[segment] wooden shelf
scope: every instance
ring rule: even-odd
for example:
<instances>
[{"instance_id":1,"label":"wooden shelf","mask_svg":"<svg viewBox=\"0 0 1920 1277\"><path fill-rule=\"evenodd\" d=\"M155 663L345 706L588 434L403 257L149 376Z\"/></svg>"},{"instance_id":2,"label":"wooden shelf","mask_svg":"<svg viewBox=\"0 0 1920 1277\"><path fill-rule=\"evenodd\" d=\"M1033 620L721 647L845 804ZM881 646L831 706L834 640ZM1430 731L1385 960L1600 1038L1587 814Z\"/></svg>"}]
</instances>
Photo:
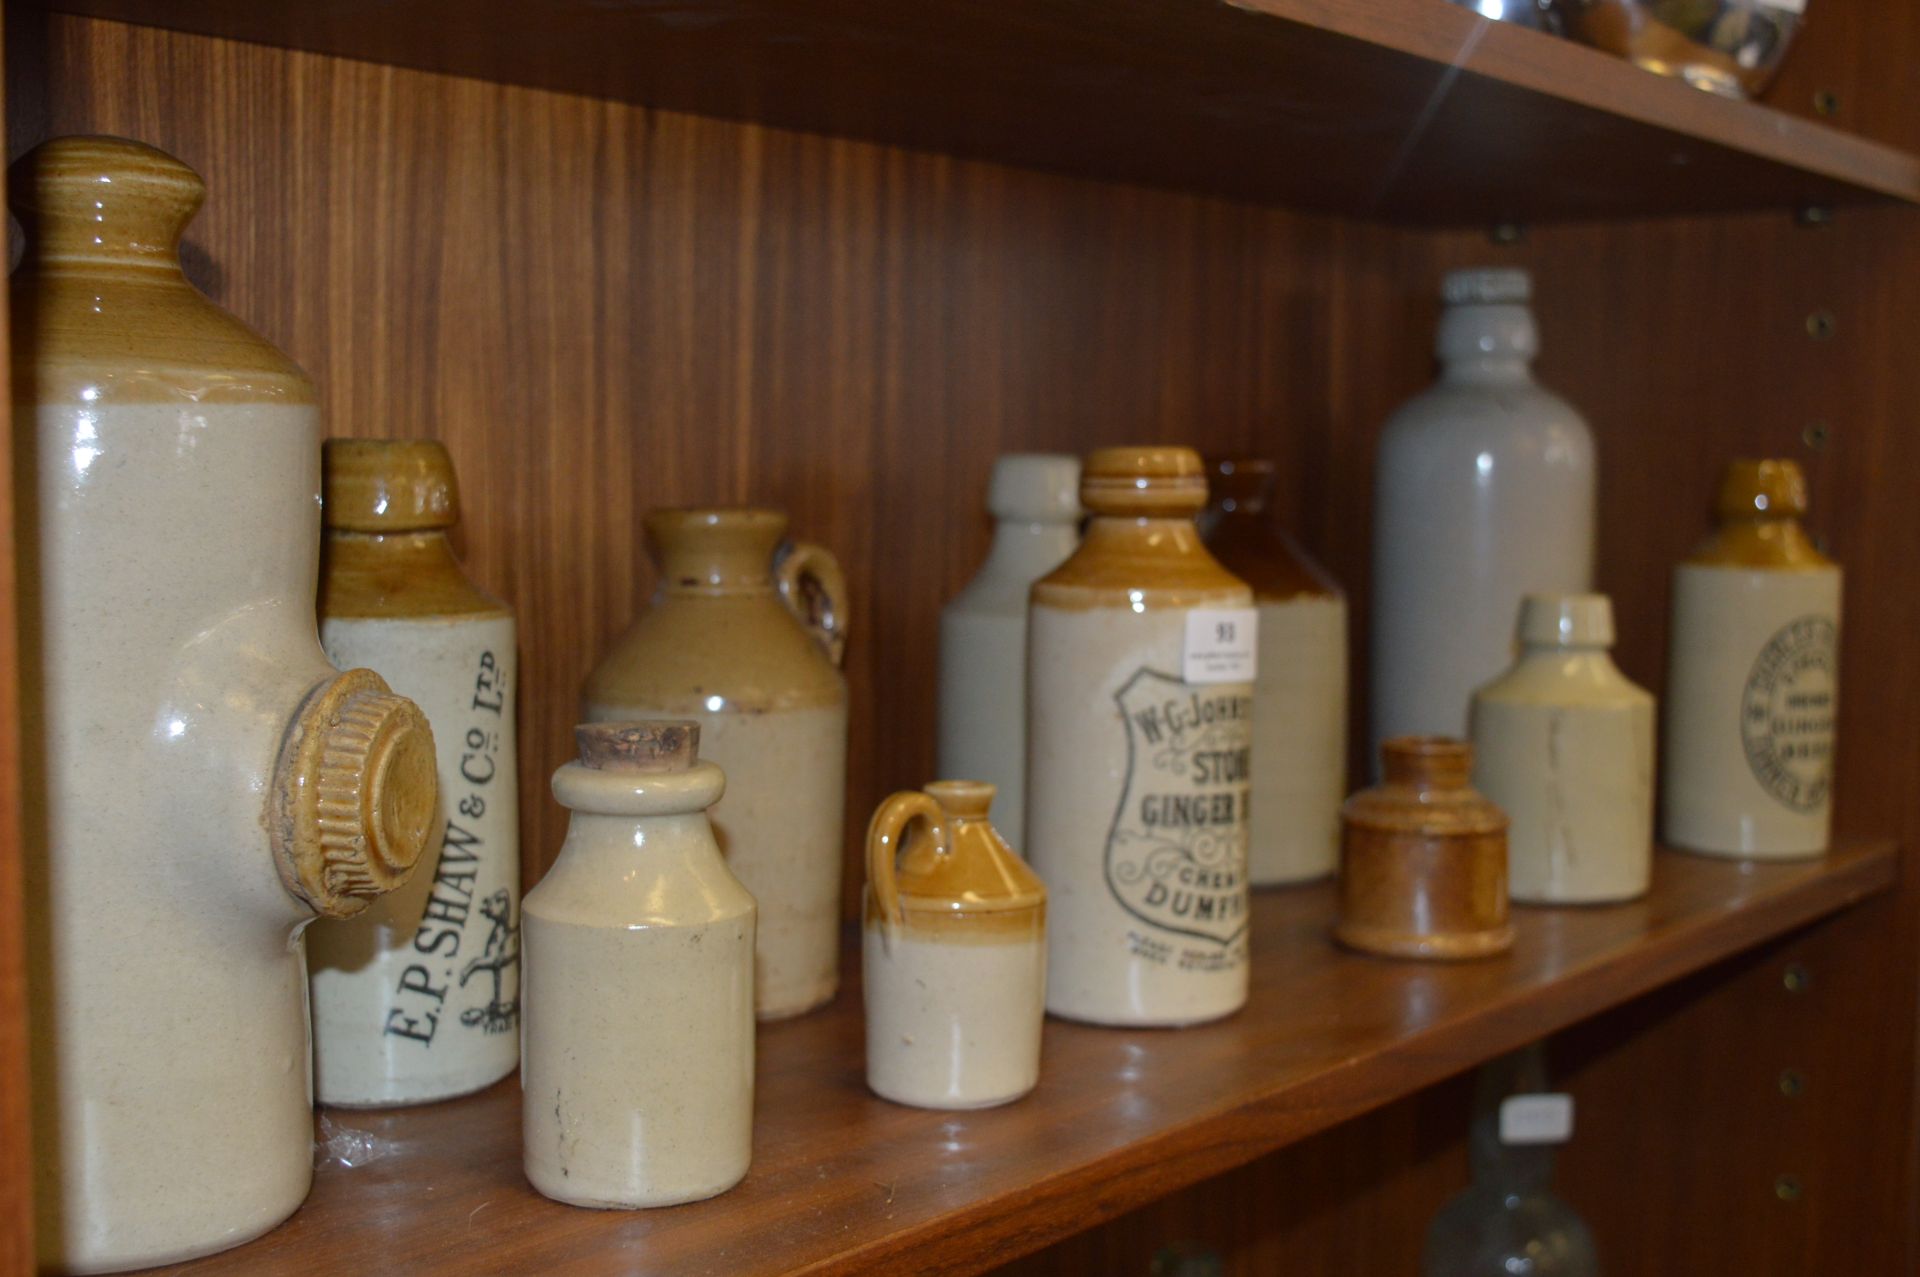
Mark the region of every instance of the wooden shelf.
<instances>
[{"instance_id":1,"label":"wooden shelf","mask_svg":"<svg viewBox=\"0 0 1920 1277\"><path fill-rule=\"evenodd\" d=\"M926 1274L979 1272L1397 1098L1886 889L1897 875L1891 843L1854 845L1818 862L1760 866L1662 852L1648 898L1621 907L1519 911L1516 949L1504 958L1454 966L1390 962L1344 953L1327 940L1333 896L1329 885L1259 894L1254 915L1255 984L1251 1005L1232 1020L1191 1030L1126 1032L1048 1022L1042 1083L1033 1095L1009 1107L962 1114L914 1110L877 1100L865 1089L859 989L849 986L827 1011L761 1031L754 1168L739 1189L708 1202L652 1212L602 1213L556 1205L534 1194L520 1174L519 1089L512 1079L466 1101L386 1113L329 1110L320 1135L356 1165L328 1158L305 1209L262 1241L177 1270L199 1273L334 1273L376 1253L385 1269L409 1272L861 1273L889 1268Z\"/></svg>"},{"instance_id":2,"label":"wooden shelf","mask_svg":"<svg viewBox=\"0 0 1920 1277\"><path fill-rule=\"evenodd\" d=\"M612 5L600 0L48 0L58 10L922 148L1024 166L1201 191L1345 216L1439 224L1759 209L1889 198L1920 202L1920 158L1761 106L1720 99L1571 43L1486 19L1443 0L774 0L730 0L726 5Z\"/></svg>"}]
</instances>

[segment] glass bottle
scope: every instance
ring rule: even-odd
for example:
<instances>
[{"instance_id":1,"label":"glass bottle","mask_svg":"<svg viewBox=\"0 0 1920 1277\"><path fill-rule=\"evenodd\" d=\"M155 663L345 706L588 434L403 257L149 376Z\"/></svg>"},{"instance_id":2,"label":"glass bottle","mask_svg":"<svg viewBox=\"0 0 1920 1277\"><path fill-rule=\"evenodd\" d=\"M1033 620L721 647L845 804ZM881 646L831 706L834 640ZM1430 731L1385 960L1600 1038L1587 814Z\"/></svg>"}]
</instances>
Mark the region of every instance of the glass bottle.
<instances>
[{"instance_id":1,"label":"glass bottle","mask_svg":"<svg viewBox=\"0 0 1920 1277\"><path fill-rule=\"evenodd\" d=\"M1209 464L1210 502L1198 521L1208 549L1231 572L1253 588L1259 620L1252 756L1252 806L1249 855L1250 881L1255 887L1308 881L1330 875L1338 865L1341 805L1345 795L1348 684L1346 602L1337 585L1274 524L1269 505L1277 480L1274 464L1262 458L1217 459Z\"/></svg>"},{"instance_id":2,"label":"glass bottle","mask_svg":"<svg viewBox=\"0 0 1920 1277\"><path fill-rule=\"evenodd\" d=\"M1082 512L1078 498L1079 458L1044 454L1005 454L995 461L988 494L988 509L997 521L989 555L971 581L942 609L940 630L937 770L940 775L981 780L996 786L996 821L1019 836L1024 829L1026 748L1025 677L1029 594L1033 582L1059 566L1075 549Z\"/></svg>"},{"instance_id":3,"label":"glass bottle","mask_svg":"<svg viewBox=\"0 0 1920 1277\"><path fill-rule=\"evenodd\" d=\"M1483 1066L1478 1075L1469 1146L1473 1183L1441 1208L1430 1225L1422 1267L1423 1277L1598 1277L1600 1269L1590 1230L1573 1209L1551 1190L1555 1145L1567 1138L1564 1133L1523 1129L1528 1125L1507 1101L1545 1100L1546 1083L1543 1053L1538 1044Z\"/></svg>"},{"instance_id":4,"label":"glass bottle","mask_svg":"<svg viewBox=\"0 0 1920 1277\"><path fill-rule=\"evenodd\" d=\"M1222 1018L1244 1005L1248 986L1248 890L1246 868L1256 615L1249 587L1222 568L1201 543L1193 518L1207 501L1200 456L1185 447L1113 447L1091 453L1082 472L1081 499L1092 515L1081 548L1033 588L1028 659L1029 767L1026 852L1050 892L1047 1009L1066 1018L1114 1025L1177 1025Z\"/></svg>"},{"instance_id":5,"label":"glass bottle","mask_svg":"<svg viewBox=\"0 0 1920 1277\"><path fill-rule=\"evenodd\" d=\"M1593 440L1575 409L1536 383L1529 368L1538 346L1525 271L1482 269L1450 272L1435 346L1443 368L1438 382L1400 408L1386 426L1377 461L1375 490L1371 732L1374 757L1384 739L1402 735L1464 736L1472 691L1505 669L1513 654L1513 621L1525 593L1580 593L1590 591L1594 536L1595 465Z\"/></svg>"}]
</instances>

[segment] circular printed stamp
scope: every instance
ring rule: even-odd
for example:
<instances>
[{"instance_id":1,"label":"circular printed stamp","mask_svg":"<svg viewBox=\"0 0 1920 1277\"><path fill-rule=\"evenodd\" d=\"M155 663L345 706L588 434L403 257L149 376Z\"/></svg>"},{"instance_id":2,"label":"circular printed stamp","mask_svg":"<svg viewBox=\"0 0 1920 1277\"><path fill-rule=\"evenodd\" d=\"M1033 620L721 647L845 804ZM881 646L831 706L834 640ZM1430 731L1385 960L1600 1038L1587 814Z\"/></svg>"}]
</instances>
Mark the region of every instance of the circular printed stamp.
<instances>
[{"instance_id":1,"label":"circular printed stamp","mask_svg":"<svg viewBox=\"0 0 1920 1277\"><path fill-rule=\"evenodd\" d=\"M1742 695L1741 730L1747 759L1756 778L1772 797L1793 811L1812 812L1827 801L1830 786L1837 691L1837 627L1832 617L1806 615L1787 623L1762 648L1747 679Z\"/></svg>"}]
</instances>

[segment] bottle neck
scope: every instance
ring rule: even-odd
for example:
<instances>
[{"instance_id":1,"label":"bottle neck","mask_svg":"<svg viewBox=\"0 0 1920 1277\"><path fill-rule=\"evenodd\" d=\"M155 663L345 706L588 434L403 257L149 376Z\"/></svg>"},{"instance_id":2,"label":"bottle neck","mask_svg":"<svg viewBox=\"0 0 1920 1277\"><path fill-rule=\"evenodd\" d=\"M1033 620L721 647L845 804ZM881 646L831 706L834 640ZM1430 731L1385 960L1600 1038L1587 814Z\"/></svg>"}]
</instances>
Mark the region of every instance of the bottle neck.
<instances>
[{"instance_id":1,"label":"bottle neck","mask_svg":"<svg viewBox=\"0 0 1920 1277\"><path fill-rule=\"evenodd\" d=\"M662 594L703 596L770 595L774 590L770 556L735 552L717 552L708 546L674 546L660 555L659 589Z\"/></svg>"},{"instance_id":2,"label":"bottle neck","mask_svg":"<svg viewBox=\"0 0 1920 1277\"><path fill-rule=\"evenodd\" d=\"M1510 356L1473 356L1442 361L1441 380L1445 384L1470 386L1531 384L1533 379L1529 360Z\"/></svg>"},{"instance_id":3,"label":"bottle neck","mask_svg":"<svg viewBox=\"0 0 1920 1277\"><path fill-rule=\"evenodd\" d=\"M1050 570L1071 554L1078 542L1077 526L1071 522L1035 522L1003 517L998 521L982 571L993 575L1005 574L1029 580Z\"/></svg>"},{"instance_id":4,"label":"bottle neck","mask_svg":"<svg viewBox=\"0 0 1920 1277\"><path fill-rule=\"evenodd\" d=\"M1501 1140L1500 1109L1509 1096L1544 1093L1547 1089L1544 1047L1536 1043L1482 1065L1477 1077L1469 1146L1470 1163L1474 1181L1509 1195L1538 1191L1550 1187L1554 1168L1555 1144L1508 1144Z\"/></svg>"}]
</instances>

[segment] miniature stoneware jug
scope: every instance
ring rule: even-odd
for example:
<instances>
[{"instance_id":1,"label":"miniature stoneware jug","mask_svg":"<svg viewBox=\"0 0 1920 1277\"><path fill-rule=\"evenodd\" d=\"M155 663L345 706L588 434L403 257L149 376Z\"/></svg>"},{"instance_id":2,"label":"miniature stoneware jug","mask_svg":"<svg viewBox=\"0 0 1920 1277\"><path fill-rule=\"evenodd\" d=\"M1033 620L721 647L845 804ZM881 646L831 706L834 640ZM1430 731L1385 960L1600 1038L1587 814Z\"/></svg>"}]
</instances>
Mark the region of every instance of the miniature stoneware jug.
<instances>
[{"instance_id":1,"label":"miniature stoneware jug","mask_svg":"<svg viewBox=\"0 0 1920 1277\"><path fill-rule=\"evenodd\" d=\"M1473 752L1466 742L1447 738L1409 737L1392 739L1383 746L1383 781L1350 797L1343 809L1343 842L1336 938L1347 947L1392 957L1443 960L1476 958L1502 952L1512 944L1507 885L1506 815L1469 785Z\"/></svg>"},{"instance_id":2,"label":"miniature stoneware jug","mask_svg":"<svg viewBox=\"0 0 1920 1277\"><path fill-rule=\"evenodd\" d=\"M918 792L895 793L877 808L868 831L863 943L868 1085L878 1094L894 1102L931 1108L964 1109L1003 1104L1027 1094L1038 1081L1046 977L1045 888L988 820L995 787L978 781L939 781Z\"/></svg>"},{"instance_id":3,"label":"miniature stoneware jug","mask_svg":"<svg viewBox=\"0 0 1920 1277\"><path fill-rule=\"evenodd\" d=\"M1840 643L1842 569L1816 548L1799 522L1807 507L1806 481L1798 465L1788 459L1732 462L1727 471L1716 503L1720 526L1675 572L1662 794L1664 838L1675 847L1723 856L1782 859L1819 855L1829 847Z\"/></svg>"},{"instance_id":4,"label":"miniature stoneware jug","mask_svg":"<svg viewBox=\"0 0 1920 1277\"><path fill-rule=\"evenodd\" d=\"M784 543L786 515L763 509L654 510L645 520L661 572L650 607L588 678L584 694L589 721L671 717L699 722L706 756L728 776L728 795L711 815L716 834L733 870L760 904L755 994L761 1018L776 1019L805 1012L828 1001L837 989L847 735L847 688L839 667L849 612L844 578L832 554L817 545Z\"/></svg>"},{"instance_id":5,"label":"miniature stoneware jug","mask_svg":"<svg viewBox=\"0 0 1920 1277\"><path fill-rule=\"evenodd\" d=\"M1595 448L1590 431L1577 410L1534 380L1530 366L1540 343L1530 306L1531 278L1524 270L1470 268L1445 275L1435 349L1441 364L1439 381L1397 410L1384 429L1377 457L1374 507L1371 696L1372 749L1391 737L1409 734L1463 735L1473 691L1503 670L1513 658L1512 626L1521 598L1528 592L1583 592L1591 589L1596 500Z\"/></svg>"},{"instance_id":6,"label":"miniature stoneware jug","mask_svg":"<svg viewBox=\"0 0 1920 1277\"><path fill-rule=\"evenodd\" d=\"M1202 544L1193 520L1207 499L1199 455L1182 447L1116 447L1091 453L1083 472L1081 501L1093 513L1080 549L1032 589L1028 672L1029 740L1027 852L1050 892L1048 1011L1068 1018L1112 1025L1179 1025L1221 1018L1241 1008L1247 997L1249 900L1246 870L1257 618L1250 589L1216 562Z\"/></svg>"},{"instance_id":7,"label":"miniature stoneware jug","mask_svg":"<svg viewBox=\"0 0 1920 1277\"><path fill-rule=\"evenodd\" d=\"M972 580L941 612L937 765L941 775L976 777L996 785L996 822L1017 833L1024 828L1026 748L1025 682L1028 598L1033 582L1059 566L1078 544L1081 509L1078 498L1079 458L1048 454L1006 454L996 460L988 493L988 507L997 524L988 557Z\"/></svg>"},{"instance_id":8,"label":"miniature stoneware jug","mask_svg":"<svg viewBox=\"0 0 1920 1277\"><path fill-rule=\"evenodd\" d=\"M321 641L335 665L368 665L423 708L436 726L441 807L435 823L438 862L352 920L320 920L306 932L315 1040L315 1085L322 1104L382 1106L444 1099L482 1089L510 1073L518 1062L519 858L514 695L516 684L515 626L510 610L466 577L447 538L461 516L451 456L438 441L339 440L324 445L324 528L320 597Z\"/></svg>"},{"instance_id":9,"label":"miniature stoneware jug","mask_svg":"<svg viewBox=\"0 0 1920 1277\"><path fill-rule=\"evenodd\" d=\"M318 914L349 916L405 882L431 832L435 804L434 743L424 715L367 669L338 674L323 656L313 612L319 543L320 433L313 386L294 363L196 291L182 275L176 249L205 189L192 169L153 148L114 138L63 138L37 147L11 169L8 192L28 242L12 284L12 375L27 663L23 731L28 951L37 955L30 995L38 1250L45 1268L98 1273L181 1261L242 1243L275 1226L305 1198L312 1170L311 1053L300 930Z\"/></svg>"},{"instance_id":10,"label":"miniature stoneware jug","mask_svg":"<svg viewBox=\"0 0 1920 1277\"><path fill-rule=\"evenodd\" d=\"M565 841L552 867L525 899L526 1003L522 1077L524 1166L532 1186L553 1199L594 1209L655 1207L711 1197L735 1185L747 1172L751 1154L755 1032L753 985L755 903L723 859L706 814L724 790L725 778L713 762L698 759L701 728L691 721L584 725L577 729L580 757L554 773L553 793L572 812Z\"/></svg>"},{"instance_id":11,"label":"miniature stoneware jug","mask_svg":"<svg viewBox=\"0 0 1920 1277\"><path fill-rule=\"evenodd\" d=\"M1251 764L1250 882L1256 887L1308 881L1331 875L1338 866L1341 804L1345 793L1348 679L1346 601L1328 577L1273 522L1270 501L1278 480L1272 461L1235 457L1209 462L1209 505L1198 521L1208 548L1227 570L1252 586L1259 620Z\"/></svg>"},{"instance_id":12,"label":"miniature stoneware jug","mask_svg":"<svg viewBox=\"0 0 1920 1277\"><path fill-rule=\"evenodd\" d=\"M1471 715L1475 786L1508 814L1509 895L1513 901L1547 904L1595 903L1636 898L1649 889L1653 837L1654 697L1625 678L1607 654L1615 636L1610 602L1605 595L1529 595L1521 607L1517 632L1522 653L1508 672L1476 692Z\"/></svg>"}]
</instances>

